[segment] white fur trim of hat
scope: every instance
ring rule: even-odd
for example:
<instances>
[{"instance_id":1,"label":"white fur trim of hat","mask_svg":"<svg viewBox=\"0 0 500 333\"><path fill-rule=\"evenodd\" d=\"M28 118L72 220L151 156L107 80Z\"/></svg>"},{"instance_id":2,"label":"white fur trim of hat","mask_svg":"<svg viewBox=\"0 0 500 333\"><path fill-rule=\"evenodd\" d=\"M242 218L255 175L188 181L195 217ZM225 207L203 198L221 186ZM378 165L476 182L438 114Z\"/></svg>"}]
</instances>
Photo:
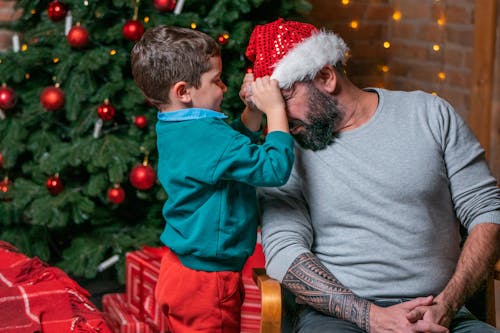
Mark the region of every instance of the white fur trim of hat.
<instances>
[{"instance_id":1,"label":"white fur trim of hat","mask_svg":"<svg viewBox=\"0 0 500 333\"><path fill-rule=\"evenodd\" d=\"M344 66L349 56L349 49L342 38L333 32L323 31L319 31L314 33L308 38L297 44L276 64L271 78L278 80L280 88L290 88L295 82L312 80L323 67L328 64L335 65L340 61Z\"/></svg>"}]
</instances>

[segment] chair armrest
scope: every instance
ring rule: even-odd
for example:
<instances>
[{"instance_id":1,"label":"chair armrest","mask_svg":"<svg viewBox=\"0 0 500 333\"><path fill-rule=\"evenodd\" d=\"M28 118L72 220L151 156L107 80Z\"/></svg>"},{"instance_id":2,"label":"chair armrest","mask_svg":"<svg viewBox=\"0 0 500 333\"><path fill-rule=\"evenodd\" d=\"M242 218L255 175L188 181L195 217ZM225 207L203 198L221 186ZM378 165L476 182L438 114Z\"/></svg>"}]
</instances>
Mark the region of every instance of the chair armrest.
<instances>
[{"instance_id":1,"label":"chair armrest","mask_svg":"<svg viewBox=\"0 0 500 333\"><path fill-rule=\"evenodd\" d=\"M269 277L266 273L264 268L252 268L252 275L253 279L261 292L261 324L260 333L281 333L281 328L282 310L281 287L279 282Z\"/></svg>"}]
</instances>

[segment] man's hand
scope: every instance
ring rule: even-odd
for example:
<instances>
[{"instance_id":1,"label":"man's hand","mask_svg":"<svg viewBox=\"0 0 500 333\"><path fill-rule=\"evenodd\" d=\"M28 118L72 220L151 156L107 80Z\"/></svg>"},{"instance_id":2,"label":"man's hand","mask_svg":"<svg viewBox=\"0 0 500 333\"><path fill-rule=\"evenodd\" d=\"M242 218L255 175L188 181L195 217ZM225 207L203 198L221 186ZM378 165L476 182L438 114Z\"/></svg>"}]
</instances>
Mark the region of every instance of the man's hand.
<instances>
[{"instance_id":1,"label":"man's hand","mask_svg":"<svg viewBox=\"0 0 500 333\"><path fill-rule=\"evenodd\" d=\"M443 302L439 302L437 297L433 304L425 306L419 306L407 313L406 318L412 323L418 320L422 319L425 321L435 323L446 327L450 327L449 326L452 320L454 314L452 310L449 306L446 306Z\"/></svg>"},{"instance_id":2,"label":"man's hand","mask_svg":"<svg viewBox=\"0 0 500 333\"><path fill-rule=\"evenodd\" d=\"M416 332L443 333L449 333L448 328L431 321L425 320L424 316L426 312L420 311L413 311L418 308L423 309L432 305L433 303L433 297L431 296L414 299L410 301L391 306L386 308L372 305L370 309L370 333L383 333L392 332L397 333ZM411 313L412 322L408 319L409 313Z\"/></svg>"}]
</instances>

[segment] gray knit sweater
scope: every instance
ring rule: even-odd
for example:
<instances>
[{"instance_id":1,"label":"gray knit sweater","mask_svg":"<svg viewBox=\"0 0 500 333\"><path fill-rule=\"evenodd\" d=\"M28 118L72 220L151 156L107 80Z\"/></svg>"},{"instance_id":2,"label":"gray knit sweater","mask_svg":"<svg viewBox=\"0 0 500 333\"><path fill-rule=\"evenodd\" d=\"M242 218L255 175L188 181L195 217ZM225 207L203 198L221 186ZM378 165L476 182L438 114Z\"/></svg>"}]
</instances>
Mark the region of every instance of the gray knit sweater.
<instances>
[{"instance_id":1,"label":"gray knit sweater","mask_svg":"<svg viewBox=\"0 0 500 333\"><path fill-rule=\"evenodd\" d=\"M438 97L421 92L402 92L374 89L379 94L379 104L375 114L366 124L352 131L343 132L327 149L315 152L296 147L296 162L289 182L284 187L260 189L263 228L262 233L268 273L280 281L295 258L302 253L312 251L340 282L361 297L373 300L408 298L439 293L451 277L459 255L460 236L458 220L470 231L475 225L485 222L500 223L500 193L484 159L484 152L465 123L447 102Z\"/></svg>"}]
</instances>

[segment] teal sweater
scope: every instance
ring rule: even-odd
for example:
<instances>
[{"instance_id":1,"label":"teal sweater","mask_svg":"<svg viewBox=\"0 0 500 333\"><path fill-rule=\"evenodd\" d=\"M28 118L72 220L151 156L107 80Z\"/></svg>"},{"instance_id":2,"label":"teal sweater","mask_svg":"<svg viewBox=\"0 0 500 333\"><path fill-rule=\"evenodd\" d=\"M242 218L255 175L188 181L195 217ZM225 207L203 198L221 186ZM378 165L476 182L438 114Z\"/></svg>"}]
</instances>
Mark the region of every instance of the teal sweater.
<instances>
[{"instance_id":1,"label":"teal sweater","mask_svg":"<svg viewBox=\"0 0 500 333\"><path fill-rule=\"evenodd\" d=\"M248 257L254 250L258 220L256 194L255 187L281 186L285 184L290 174L294 159L293 150L293 138L286 132L272 132L267 135L265 143L257 145L258 133L251 132L238 119L230 126L222 119L227 117L219 112L202 109L185 109L180 111L158 113L157 132L157 146L159 154L158 177L169 197L163 208L163 214L166 224L160 239L167 246L176 253L183 264L192 269L207 271L240 271Z\"/></svg>"}]
</instances>

